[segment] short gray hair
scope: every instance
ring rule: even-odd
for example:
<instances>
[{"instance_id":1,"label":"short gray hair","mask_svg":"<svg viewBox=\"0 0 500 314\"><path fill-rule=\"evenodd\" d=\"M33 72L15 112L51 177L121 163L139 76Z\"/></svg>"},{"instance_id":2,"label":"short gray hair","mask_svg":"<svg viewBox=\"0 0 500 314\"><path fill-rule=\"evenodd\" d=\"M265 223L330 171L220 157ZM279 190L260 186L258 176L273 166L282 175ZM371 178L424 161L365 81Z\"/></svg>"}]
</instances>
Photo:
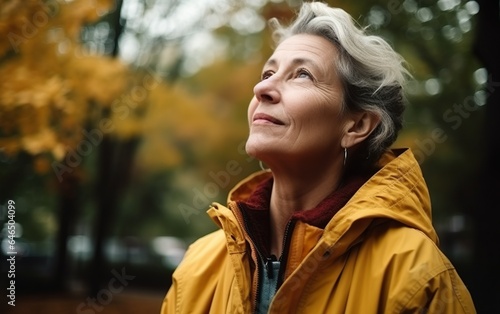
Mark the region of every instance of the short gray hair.
<instances>
[{"instance_id":1,"label":"short gray hair","mask_svg":"<svg viewBox=\"0 0 500 314\"><path fill-rule=\"evenodd\" d=\"M341 78L344 88L343 110L371 112L376 114L381 121L366 141L358 161L363 161L368 166L379 159L383 152L389 148L395 141L403 123L403 115L405 108L405 101L402 87L410 74L405 67L404 59L381 37L366 34L365 29L358 27L353 18L342 9L330 7L320 2L302 3L296 19L287 27L282 27L275 17L269 21L273 31L273 35L276 45L291 36L299 34L308 34L317 35L327 39L337 47L340 56L335 65Z\"/></svg>"}]
</instances>

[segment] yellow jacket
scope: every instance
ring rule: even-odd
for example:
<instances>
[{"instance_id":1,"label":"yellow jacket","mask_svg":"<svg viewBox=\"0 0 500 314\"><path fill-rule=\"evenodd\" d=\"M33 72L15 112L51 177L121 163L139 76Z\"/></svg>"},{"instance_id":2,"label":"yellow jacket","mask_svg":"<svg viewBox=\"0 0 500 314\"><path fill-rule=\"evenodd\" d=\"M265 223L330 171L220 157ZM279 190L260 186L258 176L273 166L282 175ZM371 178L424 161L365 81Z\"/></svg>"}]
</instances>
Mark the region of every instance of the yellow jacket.
<instances>
[{"instance_id":1,"label":"yellow jacket","mask_svg":"<svg viewBox=\"0 0 500 314\"><path fill-rule=\"evenodd\" d=\"M384 313L476 313L470 294L451 263L438 248L438 238L431 222L431 211L429 194L419 166L410 150L395 150L381 158L382 168L363 185L342 209L335 214L324 230L298 221L293 229L283 281L270 304L269 313L352 313L359 314ZM249 196L257 184L272 174L265 172L259 172L240 183L230 193L227 207L217 203L213 204L208 213L221 229L200 239L190 246L183 260L173 274L173 282L162 305L161 313L255 313L257 277L255 249L243 226L240 213L235 201Z\"/></svg>"}]
</instances>

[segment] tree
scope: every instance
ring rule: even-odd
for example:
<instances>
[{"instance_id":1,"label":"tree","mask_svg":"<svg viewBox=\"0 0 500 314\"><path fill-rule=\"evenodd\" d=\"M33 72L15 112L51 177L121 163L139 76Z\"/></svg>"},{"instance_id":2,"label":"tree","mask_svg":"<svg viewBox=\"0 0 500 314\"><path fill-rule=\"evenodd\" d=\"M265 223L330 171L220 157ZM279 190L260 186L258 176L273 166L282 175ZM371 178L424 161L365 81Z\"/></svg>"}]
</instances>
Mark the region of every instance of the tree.
<instances>
[{"instance_id":1,"label":"tree","mask_svg":"<svg viewBox=\"0 0 500 314\"><path fill-rule=\"evenodd\" d=\"M53 186L57 186L58 210L58 228L54 288L60 290L64 289L68 263L67 249L68 237L75 232L74 228L85 208L96 208L94 270L90 284L92 292L97 292L105 265L102 242L112 233L113 217L122 205L120 199L126 189L131 173L136 167L133 162L144 132L148 132L148 107L153 108L155 113L173 117L168 121L168 143L162 167L172 169L185 161L193 160L192 155L220 143L224 129L213 127L213 110L216 110L215 98L196 99L187 92L163 81L157 73L173 81L181 74L181 64L185 58L174 50L182 51L183 34L200 30L203 14L186 30L173 29L171 34L149 37L140 29L140 37L143 41L142 54L128 66L119 57L119 40L123 31L134 30L132 16L122 16L121 2L76 0L71 2L47 1L11 1L2 8L1 35L9 40L0 43L0 74L2 78L0 112L2 116L0 144L4 160L20 166L1 169L13 181L5 195L19 195L23 180L16 171L29 168L35 172L47 191ZM163 7L158 21L166 21L177 13L179 2L157 2L127 1L144 7L142 27L150 24L145 15ZM83 199L87 186L95 186L96 199ZM167 51L176 56L167 67L162 61ZM164 102L170 98L173 102L166 106L150 105ZM212 8L208 8L212 15L219 14ZM187 145L188 141L203 148ZM230 5L227 9L231 11L234 7Z\"/></svg>"},{"instance_id":2,"label":"tree","mask_svg":"<svg viewBox=\"0 0 500 314\"><path fill-rule=\"evenodd\" d=\"M98 138L88 138L100 130L89 130L85 127L90 125L97 108L107 105L122 92L126 84L127 69L122 62L107 57L90 55L81 46L79 36L82 25L96 21L111 7L111 1L75 1L70 3L30 1L11 1L2 8L2 38L8 38L0 45L2 87L0 93L0 112L2 117L0 146L7 158L14 159L16 155L25 154L31 156L33 169L40 175L47 175L52 168L56 177L48 177L57 187L59 198L59 214L56 264L54 268L55 277L54 284L55 289L63 289L67 266L66 260L67 240L79 211L79 190L83 177L82 164L84 157L92 153L96 148ZM15 183L9 195L15 195Z\"/></svg>"}]
</instances>

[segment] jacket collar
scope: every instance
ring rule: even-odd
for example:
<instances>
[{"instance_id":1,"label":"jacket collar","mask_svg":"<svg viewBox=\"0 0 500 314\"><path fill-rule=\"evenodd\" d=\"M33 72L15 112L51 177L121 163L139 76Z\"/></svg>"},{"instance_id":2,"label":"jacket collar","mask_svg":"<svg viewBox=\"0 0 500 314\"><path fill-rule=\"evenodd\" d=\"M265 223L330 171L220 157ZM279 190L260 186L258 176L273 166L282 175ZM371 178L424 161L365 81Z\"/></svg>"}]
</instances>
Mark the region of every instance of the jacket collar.
<instances>
[{"instance_id":1,"label":"jacket collar","mask_svg":"<svg viewBox=\"0 0 500 314\"><path fill-rule=\"evenodd\" d=\"M273 178L269 177L260 183L249 197L244 201L237 201L238 207L242 212L248 222L246 227L249 234L258 247L259 251L268 256L269 252L270 225L270 207L269 203L270 201L273 182ZM367 179L357 176L352 178L328 196L315 207L310 209L299 211L293 214L290 220L300 221L323 230L336 212L341 209Z\"/></svg>"},{"instance_id":2,"label":"jacket collar","mask_svg":"<svg viewBox=\"0 0 500 314\"><path fill-rule=\"evenodd\" d=\"M432 225L431 216L430 197L419 165L410 149L394 149L385 153L379 161L380 169L372 176L350 197L345 205L335 213L325 226L321 247L335 247L335 251L339 253L344 252L351 246L359 241L360 237L366 228L372 224L387 220L396 221L413 228L420 230L437 243L438 237ZM246 178L233 188L228 197L228 203L243 202L250 200L254 192L262 188L262 184L272 179L272 173L268 171L260 171Z\"/></svg>"}]
</instances>

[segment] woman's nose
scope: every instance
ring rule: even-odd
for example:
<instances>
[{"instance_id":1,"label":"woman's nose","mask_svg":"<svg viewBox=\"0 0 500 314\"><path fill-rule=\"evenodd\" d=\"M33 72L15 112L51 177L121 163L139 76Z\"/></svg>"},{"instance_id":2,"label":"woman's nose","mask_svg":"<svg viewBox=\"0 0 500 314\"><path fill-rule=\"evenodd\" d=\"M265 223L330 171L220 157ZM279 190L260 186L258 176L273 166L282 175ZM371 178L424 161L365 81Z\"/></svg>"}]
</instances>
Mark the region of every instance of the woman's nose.
<instances>
[{"instance_id":1,"label":"woman's nose","mask_svg":"<svg viewBox=\"0 0 500 314\"><path fill-rule=\"evenodd\" d=\"M276 77L272 76L257 83L254 88L254 93L258 101L263 102L272 103L278 103L280 99L280 94L278 85L279 85L278 81Z\"/></svg>"}]
</instances>

